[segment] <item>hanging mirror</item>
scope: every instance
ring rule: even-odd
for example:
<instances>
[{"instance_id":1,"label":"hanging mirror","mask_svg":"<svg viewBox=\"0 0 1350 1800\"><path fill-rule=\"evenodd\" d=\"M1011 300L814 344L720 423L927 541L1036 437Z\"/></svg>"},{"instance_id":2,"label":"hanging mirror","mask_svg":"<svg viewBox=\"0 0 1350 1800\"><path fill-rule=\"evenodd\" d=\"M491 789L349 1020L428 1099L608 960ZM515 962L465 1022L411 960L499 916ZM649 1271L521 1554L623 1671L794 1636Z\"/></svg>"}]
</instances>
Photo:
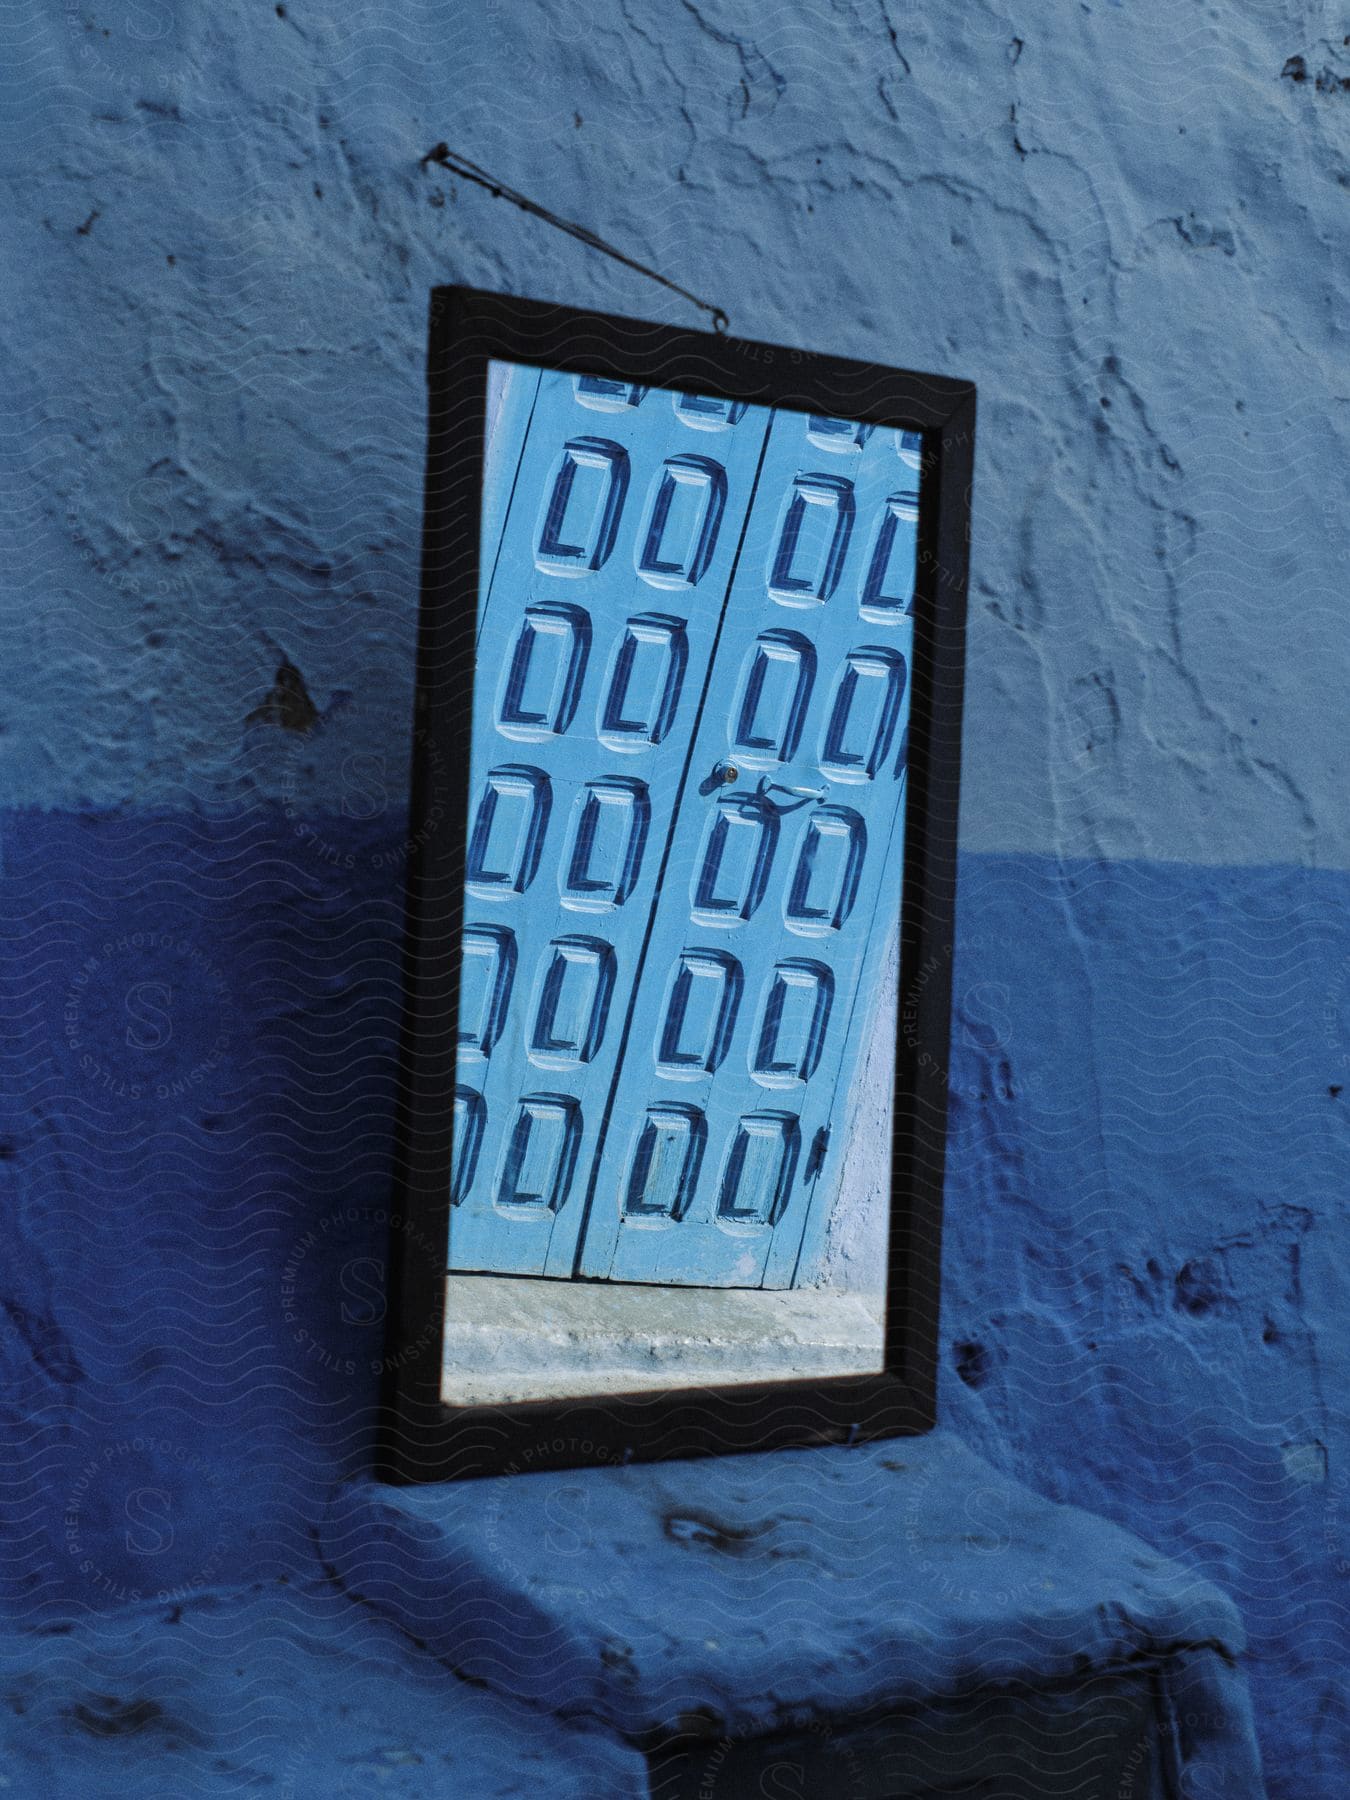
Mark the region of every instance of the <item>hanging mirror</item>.
<instances>
[{"instance_id":1,"label":"hanging mirror","mask_svg":"<svg viewBox=\"0 0 1350 1800\"><path fill-rule=\"evenodd\" d=\"M533 1467L859 1438L931 1424L973 389L962 383L452 288L433 296L427 513L412 818L404 1114L398 1205L417 1229L397 1232L384 1461L400 1480L487 1473L528 1452Z\"/></svg>"}]
</instances>

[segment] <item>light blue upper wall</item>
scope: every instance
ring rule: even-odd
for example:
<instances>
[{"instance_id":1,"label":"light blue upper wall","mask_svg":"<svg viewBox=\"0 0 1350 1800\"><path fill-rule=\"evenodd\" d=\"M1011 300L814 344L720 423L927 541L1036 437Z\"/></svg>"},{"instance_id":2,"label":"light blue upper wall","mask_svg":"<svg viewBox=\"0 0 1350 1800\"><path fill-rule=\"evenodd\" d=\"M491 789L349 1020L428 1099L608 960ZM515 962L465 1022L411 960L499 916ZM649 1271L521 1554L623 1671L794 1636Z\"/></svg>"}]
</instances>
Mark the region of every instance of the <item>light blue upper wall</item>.
<instances>
[{"instance_id":1,"label":"light blue upper wall","mask_svg":"<svg viewBox=\"0 0 1350 1800\"><path fill-rule=\"evenodd\" d=\"M426 295L433 282L457 280L689 324L704 321L674 295L418 160L439 139L726 307L738 333L975 378L981 397L963 838L966 849L1350 866L1344 715L1350 643L1341 621L1347 552L1344 214L1349 56L1328 6L1077 3L1023 8L897 4L432 5L226 4L20 11L11 17L6 126L11 257L0 334L15 476L4 649L15 680L3 696L0 792L11 803L58 807L284 795L300 810L335 808L385 760L396 785L408 707L419 529ZM244 730L285 657L333 728L312 755Z\"/></svg>"}]
</instances>

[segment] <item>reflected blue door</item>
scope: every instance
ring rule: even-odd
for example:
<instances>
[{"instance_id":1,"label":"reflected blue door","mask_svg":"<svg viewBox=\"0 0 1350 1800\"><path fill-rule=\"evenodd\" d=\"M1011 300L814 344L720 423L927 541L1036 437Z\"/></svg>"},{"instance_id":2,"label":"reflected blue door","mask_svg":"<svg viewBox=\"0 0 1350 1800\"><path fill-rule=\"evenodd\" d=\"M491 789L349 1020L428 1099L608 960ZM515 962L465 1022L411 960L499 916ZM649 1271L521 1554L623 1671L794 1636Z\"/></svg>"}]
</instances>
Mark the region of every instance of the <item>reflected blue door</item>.
<instances>
[{"instance_id":1,"label":"reflected blue door","mask_svg":"<svg viewBox=\"0 0 1350 1800\"><path fill-rule=\"evenodd\" d=\"M790 1286L823 1223L840 1157L836 1117L860 1048L865 993L898 914L918 467L916 442L896 432L517 367L499 372L492 391L462 959L450 1268L669 1283Z\"/></svg>"}]
</instances>

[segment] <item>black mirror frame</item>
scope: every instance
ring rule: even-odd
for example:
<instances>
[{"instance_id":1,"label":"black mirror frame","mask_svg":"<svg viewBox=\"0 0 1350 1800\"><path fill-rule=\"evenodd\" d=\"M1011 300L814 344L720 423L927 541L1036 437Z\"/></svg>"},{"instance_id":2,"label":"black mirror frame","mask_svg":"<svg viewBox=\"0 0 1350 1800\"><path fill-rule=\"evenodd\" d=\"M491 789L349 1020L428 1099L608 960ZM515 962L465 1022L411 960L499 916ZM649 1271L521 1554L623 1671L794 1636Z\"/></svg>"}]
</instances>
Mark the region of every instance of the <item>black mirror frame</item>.
<instances>
[{"instance_id":1,"label":"black mirror frame","mask_svg":"<svg viewBox=\"0 0 1350 1800\"><path fill-rule=\"evenodd\" d=\"M975 390L968 382L463 288L439 287L431 294L428 447L411 805L395 1202L390 1239L390 1290L377 1474L400 1483L867 1440L924 1432L935 1423L939 1282ZM875 1374L456 1408L441 1401L445 1272L425 1247L448 1242L451 1103L456 1075L457 960L451 953L461 925L488 362L495 359L914 430L923 434L897 1041L884 1371Z\"/></svg>"}]
</instances>

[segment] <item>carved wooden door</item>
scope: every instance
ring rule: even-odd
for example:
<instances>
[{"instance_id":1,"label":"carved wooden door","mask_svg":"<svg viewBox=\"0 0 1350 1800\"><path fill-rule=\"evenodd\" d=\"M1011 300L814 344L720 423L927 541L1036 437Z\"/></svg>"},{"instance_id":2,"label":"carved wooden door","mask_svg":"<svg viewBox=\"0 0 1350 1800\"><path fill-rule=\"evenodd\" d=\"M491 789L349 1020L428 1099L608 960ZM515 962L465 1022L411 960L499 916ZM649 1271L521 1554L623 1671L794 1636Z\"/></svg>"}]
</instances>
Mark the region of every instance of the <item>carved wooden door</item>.
<instances>
[{"instance_id":1,"label":"carved wooden door","mask_svg":"<svg viewBox=\"0 0 1350 1800\"><path fill-rule=\"evenodd\" d=\"M449 1268L698 1285L790 1286L817 1248L840 1160L836 1115L860 1050L866 995L898 913L919 444L908 434L587 378L512 368L491 395L465 902Z\"/></svg>"}]
</instances>

